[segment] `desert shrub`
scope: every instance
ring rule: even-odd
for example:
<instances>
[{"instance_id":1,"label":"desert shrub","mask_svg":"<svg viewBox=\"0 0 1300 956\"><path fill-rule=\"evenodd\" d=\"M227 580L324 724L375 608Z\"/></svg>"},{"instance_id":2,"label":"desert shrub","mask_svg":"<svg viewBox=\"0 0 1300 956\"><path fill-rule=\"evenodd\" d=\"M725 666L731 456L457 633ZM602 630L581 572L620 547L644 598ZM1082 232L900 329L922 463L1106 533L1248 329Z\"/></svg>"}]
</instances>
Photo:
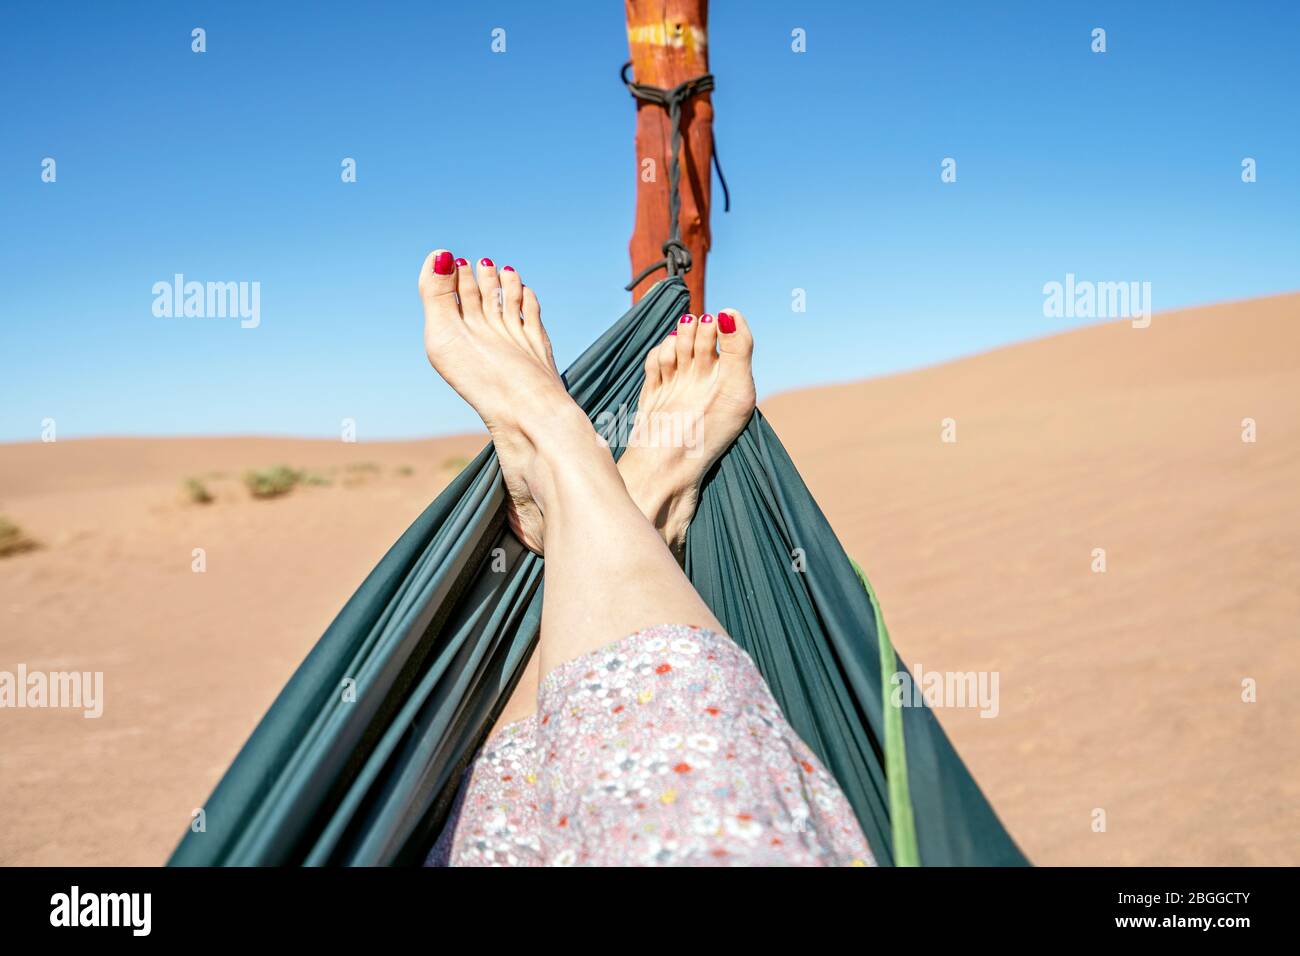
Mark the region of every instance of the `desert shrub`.
<instances>
[{"instance_id":1,"label":"desert shrub","mask_svg":"<svg viewBox=\"0 0 1300 956\"><path fill-rule=\"evenodd\" d=\"M184 481L184 489L187 497L192 504L208 504L213 502L215 498L201 479L196 477L190 477Z\"/></svg>"},{"instance_id":2,"label":"desert shrub","mask_svg":"<svg viewBox=\"0 0 1300 956\"><path fill-rule=\"evenodd\" d=\"M5 557L36 549L40 545L31 538L15 523L6 517L0 515L0 557Z\"/></svg>"},{"instance_id":3,"label":"desert shrub","mask_svg":"<svg viewBox=\"0 0 1300 956\"><path fill-rule=\"evenodd\" d=\"M285 465L281 465L260 470L251 470L245 473L244 482L253 498L272 498L287 494L300 482L302 473Z\"/></svg>"}]
</instances>

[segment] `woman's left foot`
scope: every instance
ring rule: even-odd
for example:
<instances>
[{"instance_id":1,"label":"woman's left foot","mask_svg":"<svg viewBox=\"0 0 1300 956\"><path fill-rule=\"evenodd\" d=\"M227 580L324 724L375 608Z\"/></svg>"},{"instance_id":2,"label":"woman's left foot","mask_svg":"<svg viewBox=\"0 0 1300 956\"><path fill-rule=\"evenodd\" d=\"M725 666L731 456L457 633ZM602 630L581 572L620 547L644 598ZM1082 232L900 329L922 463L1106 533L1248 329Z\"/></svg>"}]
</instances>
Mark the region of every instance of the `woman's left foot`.
<instances>
[{"instance_id":1,"label":"woman's left foot","mask_svg":"<svg viewBox=\"0 0 1300 956\"><path fill-rule=\"evenodd\" d=\"M673 553L679 556L684 546L686 531L698 504L700 485L706 473L743 430L755 408L756 396L752 370L753 337L743 316L737 310L725 309L716 315L684 315L663 343L648 354L635 424L628 446L618 464L629 494L664 537Z\"/></svg>"}]
</instances>

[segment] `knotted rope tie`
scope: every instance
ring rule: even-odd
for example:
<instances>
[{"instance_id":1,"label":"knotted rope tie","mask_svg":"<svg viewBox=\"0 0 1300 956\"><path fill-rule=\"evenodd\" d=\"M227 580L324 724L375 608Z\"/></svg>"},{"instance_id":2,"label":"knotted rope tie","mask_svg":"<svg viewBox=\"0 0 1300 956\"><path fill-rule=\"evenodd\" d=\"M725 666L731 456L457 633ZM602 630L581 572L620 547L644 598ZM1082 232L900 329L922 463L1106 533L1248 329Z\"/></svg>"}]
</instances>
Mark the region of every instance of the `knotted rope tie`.
<instances>
[{"instance_id":1,"label":"knotted rope tie","mask_svg":"<svg viewBox=\"0 0 1300 956\"><path fill-rule=\"evenodd\" d=\"M669 204L670 237L662 246L664 258L642 270L624 289L631 291L648 276L660 268L665 268L669 277L686 273L692 266L692 257L680 234L681 112L683 103L691 97L714 90L714 77L710 74L703 74L686 81L670 90L636 82L628 76L632 64L630 60L623 66L620 77L634 98L640 101L663 107L668 111L672 132L670 165ZM712 150L713 163L724 193L724 211L730 211L729 191L718 160L716 141Z\"/></svg>"}]
</instances>

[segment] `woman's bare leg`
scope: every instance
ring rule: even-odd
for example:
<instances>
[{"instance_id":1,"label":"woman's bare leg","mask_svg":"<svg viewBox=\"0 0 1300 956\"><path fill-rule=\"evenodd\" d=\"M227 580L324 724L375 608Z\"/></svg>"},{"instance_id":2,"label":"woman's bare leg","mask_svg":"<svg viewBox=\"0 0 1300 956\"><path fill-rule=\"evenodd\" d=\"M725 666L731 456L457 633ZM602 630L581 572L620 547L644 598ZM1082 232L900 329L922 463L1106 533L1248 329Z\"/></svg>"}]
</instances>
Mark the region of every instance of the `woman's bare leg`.
<instances>
[{"instance_id":1,"label":"woman's bare leg","mask_svg":"<svg viewBox=\"0 0 1300 956\"><path fill-rule=\"evenodd\" d=\"M425 347L433 367L478 411L494 441L509 495L511 524L524 541L548 556L538 667L542 678L557 665L635 631L666 621L723 630L687 579L663 539L632 500L617 467L584 414L565 391L542 332L537 299L512 270L499 274L489 260L481 260L477 282L468 264L439 249L427 258L419 280L425 311Z\"/></svg>"},{"instance_id":2,"label":"woman's bare leg","mask_svg":"<svg viewBox=\"0 0 1300 956\"><path fill-rule=\"evenodd\" d=\"M726 634L689 582L663 538L629 494L623 477L587 418L566 393L548 352L533 341L541 323L534 296L483 261L478 282L448 254L434 253L425 264L420 283L426 311L426 347L433 365L480 414L493 437L510 497L511 525L545 551L547 561L538 663L542 715L536 725L535 818L523 836L475 794L471 778L468 819L458 823L456 842L468 863L479 843L508 860L521 845L547 865L863 865L872 857L849 804L832 776L789 726L753 661ZM564 666L616 640L617 646L593 662ZM671 411L670 390L647 404ZM675 474L665 461L654 472ZM495 306L498 287L506 307Z\"/></svg>"},{"instance_id":3,"label":"woman's bare leg","mask_svg":"<svg viewBox=\"0 0 1300 956\"><path fill-rule=\"evenodd\" d=\"M702 478L745 426L756 404L751 364L752 337L742 315L729 309L717 315L682 315L677 327L647 354L636 426L617 467L633 502L654 527L680 563L684 557L685 533L695 512ZM534 714L540 678L540 654L533 652L521 677L492 732Z\"/></svg>"}]
</instances>

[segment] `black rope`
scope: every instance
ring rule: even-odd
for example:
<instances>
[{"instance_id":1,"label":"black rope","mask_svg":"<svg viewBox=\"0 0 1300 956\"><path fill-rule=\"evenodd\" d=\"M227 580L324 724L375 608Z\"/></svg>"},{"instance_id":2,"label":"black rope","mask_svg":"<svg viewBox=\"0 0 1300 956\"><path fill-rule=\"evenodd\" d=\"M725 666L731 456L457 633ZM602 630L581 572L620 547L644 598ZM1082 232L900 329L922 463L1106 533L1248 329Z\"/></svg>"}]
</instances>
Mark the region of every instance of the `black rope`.
<instances>
[{"instance_id":1,"label":"black rope","mask_svg":"<svg viewBox=\"0 0 1300 956\"><path fill-rule=\"evenodd\" d=\"M665 108L668 112L672 131L669 192L670 237L662 246L664 258L642 270L625 288L630 291L651 274L664 267L670 277L688 272L692 264L690 252L680 237L680 216L681 200L680 189L681 109L684 102L691 97L714 90L714 77L710 74L703 74L686 81L671 90L635 82L628 74L633 62L629 61L622 67L620 77L634 98ZM724 211L729 212L730 204L729 191L721 169L715 141L712 145L712 158L724 195Z\"/></svg>"}]
</instances>

